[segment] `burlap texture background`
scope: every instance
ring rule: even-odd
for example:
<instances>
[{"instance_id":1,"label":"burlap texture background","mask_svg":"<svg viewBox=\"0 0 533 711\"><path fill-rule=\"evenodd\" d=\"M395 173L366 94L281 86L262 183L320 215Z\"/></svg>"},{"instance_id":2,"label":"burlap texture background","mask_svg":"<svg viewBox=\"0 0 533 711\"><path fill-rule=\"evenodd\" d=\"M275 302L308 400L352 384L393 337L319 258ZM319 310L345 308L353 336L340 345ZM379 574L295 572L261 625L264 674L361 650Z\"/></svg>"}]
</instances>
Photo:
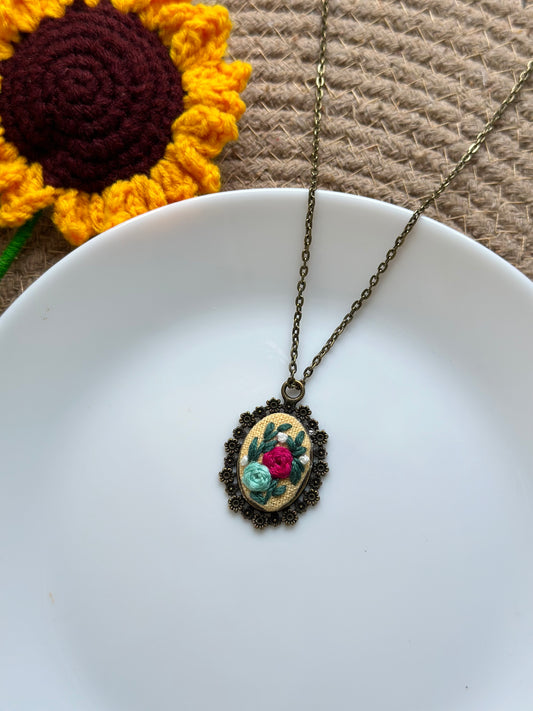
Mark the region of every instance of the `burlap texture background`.
<instances>
[{"instance_id":1,"label":"burlap texture background","mask_svg":"<svg viewBox=\"0 0 533 711\"><path fill-rule=\"evenodd\" d=\"M504 96L533 53L533 8L531 3L508 0L332 0L320 187L364 195L414 209L455 163ZM280 186L306 186L308 182L315 66L318 47L319 0L225 0L234 23L229 56L251 62L254 72L244 95L248 108L240 124L240 141L227 147L220 158L224 190ZM529 83L518 103L506 113L500 129L479 152L473 167L468 167L428 214L476 239L533 278L533 228L530 217L533 194L533 82ZM0 286L0 312L43 272L71 249L44 218L31 240ZM11 233L5 230L0 233L0 250L6 245Z\"/></svg>"}]
</instances>

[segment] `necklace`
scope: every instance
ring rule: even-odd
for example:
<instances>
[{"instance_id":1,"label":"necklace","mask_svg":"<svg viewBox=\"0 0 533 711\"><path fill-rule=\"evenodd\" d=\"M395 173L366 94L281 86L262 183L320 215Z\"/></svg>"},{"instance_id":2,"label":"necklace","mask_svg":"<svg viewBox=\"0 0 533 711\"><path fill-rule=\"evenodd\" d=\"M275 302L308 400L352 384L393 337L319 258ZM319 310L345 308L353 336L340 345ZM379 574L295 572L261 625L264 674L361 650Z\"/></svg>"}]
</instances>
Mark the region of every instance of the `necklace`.
<instances>
[{"instance_id":1,"label":"necklace","mask_svg":"<svg viewBox=\"0 0 533 711\"><path fill-rule=\"evenodd\" d=\"M507 108L515 99L533 71L533 59L529 62L507 96L457 163L436 189L424 199L413 213L363 290L300 377L296 378L301 323L311 247L315 199L318 183L319 149L326 61L329 0L321 0L321 30L316 74L311 161L311 178L309 182L304 241L296 290L289 364L289 376L281 387L282 399L272 398L263 405L242 414L232 436L225 444L226 457L219 477L229 497L228 504L231 511L240 513L258 529L282 524L293 526L301 514L319 502L319 490L328 471L325 447L328 437L313 417L309 407L299 404L305 394L306 383L366 302L422 214L444 191L475 155Z\"/></svg>"}]
</instances>

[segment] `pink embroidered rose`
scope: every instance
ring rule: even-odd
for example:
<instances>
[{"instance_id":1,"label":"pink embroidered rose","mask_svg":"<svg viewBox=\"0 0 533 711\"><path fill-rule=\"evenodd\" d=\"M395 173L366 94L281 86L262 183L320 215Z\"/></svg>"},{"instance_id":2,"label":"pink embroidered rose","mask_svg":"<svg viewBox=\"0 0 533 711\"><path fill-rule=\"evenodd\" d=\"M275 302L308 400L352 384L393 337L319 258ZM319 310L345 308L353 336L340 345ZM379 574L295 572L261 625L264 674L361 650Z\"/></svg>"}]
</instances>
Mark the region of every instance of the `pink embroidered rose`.
<instances>
[{"instance_id":1,"label":"pink embroidered rose","mask_svg":"<svg viewBox=\"0 0 533 711\"><path fill-rule=\"evenodd\" d=\"M269 469L270 473L273 478L282 479L288 478L290 474L293 460L293 454L285 447L279 445L263 455L262 463Z\"/></svg>"}]
</instances>

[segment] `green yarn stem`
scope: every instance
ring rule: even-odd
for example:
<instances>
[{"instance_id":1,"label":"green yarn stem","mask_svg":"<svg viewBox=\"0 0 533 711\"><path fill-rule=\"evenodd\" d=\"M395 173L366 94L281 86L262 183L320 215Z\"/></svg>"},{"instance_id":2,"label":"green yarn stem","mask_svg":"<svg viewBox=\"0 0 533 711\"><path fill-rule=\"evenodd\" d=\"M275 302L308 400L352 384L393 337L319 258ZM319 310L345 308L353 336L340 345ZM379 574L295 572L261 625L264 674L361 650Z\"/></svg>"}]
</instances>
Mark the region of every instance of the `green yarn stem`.
<instances>
[{"instance_id":1,"label":"green yarn stem","mask_svg":"<svg viewBox=\"0 0 533 711\"><path fill-rule=\"evenodd\" d=\"M41 216L41 212L37 212L34 216L18 229L13 237L4 250L0 255L0 280L2 279L32 233L36 223Z\"/></svg>"}]
</instances>

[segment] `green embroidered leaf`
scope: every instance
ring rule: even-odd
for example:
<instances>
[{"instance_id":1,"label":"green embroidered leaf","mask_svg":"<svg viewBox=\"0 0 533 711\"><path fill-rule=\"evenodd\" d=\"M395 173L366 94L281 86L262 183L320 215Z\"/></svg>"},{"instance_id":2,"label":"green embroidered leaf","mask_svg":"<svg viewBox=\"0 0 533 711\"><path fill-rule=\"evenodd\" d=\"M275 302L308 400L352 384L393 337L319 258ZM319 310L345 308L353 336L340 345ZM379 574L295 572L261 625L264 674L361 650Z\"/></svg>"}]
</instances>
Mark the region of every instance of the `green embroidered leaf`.
<instances>
[{"instance_id":1,"label":"green embroidered leaf","mask_svg":"<svg viewBox=\"0 0 533 711\"><path fill-rule=\"evenodd\" d=\"M263 438L264 440L268 440L271 438L275 428L274 422L269 422L266 427L264 431Z\"/></svg>"},{"instance_id":2,"label":"green embroidered leaf","mask_svg":"<svg viewBox=\"0 0 533 711\"><path fill-rule=\"evenodd\" d=\"M282 496L285 492L286 491L286 487L287 486L284 485L280 486L276 486L272 493L273 496L276 497Z\"/></svg>"},{"instance_id":3,"label":"green embroidered leaf","mask_svg":"<svg viewBox=\"0 0 533 711\"><path fill-rule=\"evenodd\" d=\"M248 462L252 462L257 460L260 453L258 446L258 438L256 436L249 445L248 454Z\"/></svg>"},{"instance_id":4,"label":"green embroidered leaf","mask_svg":"<svg viewBox=\"0 0 533 711\"><path fill-rule=\"evenodd\" d=\"M307 452L306 451L305 447L296 447L292 452L292 453L294 457L298 457L305 454Z\"/></svg>"},{"instance_id":5,"label":"green embroidered leaf","mask_svg":"<svg viewBox=\"0 0 533 711\"><path fill-rule=\"evenodd\" d=\"M298 484L302 475L301 464L298 460L294 459L291 468L290 477L289 475L290 482L294 485Z\"/></svg>"},{"instance_id":6,"label":"green embroidered leaf","mask_svg":"<svg viewBox=\"0 0 533 711\"><path fill-rule=\"evenodd\" d=\"M265 501L264 503L266 504L269 500L270 499L272 494L273 488L271 485L268 490L265 493L264 497Z\"/></svg>"},{"instance_id":7,"label":"green embroidered leaf","mask_svg":"<svg viewBox=\"0 0 533 711\"><path fill-rule=\"evenodd\" d=\"M285 423L278 426L278 432L284 432L292 428L292 425L288 423Z\"/></svg>"},{"instance_id":8,"label":"green embroidered leaf","mask_svg":"<svg viewBox=\"0 0 533 711\"><path fill-rule=\"evenodd\" d=\"M301 476L302 475L298 472L291 472L291 473L289 478L291 483L295 486L299 483Z\"/></svg>"},{"instance_id":9,"label":"green embroidered leaf","mask_svg":"<svg viewBox=\"0 0 533 711\"><path fill-rule=\"evenodd\" d=\"M259 453L265 453L271 450L277 445L277 440L273 439L266 442L264 442L260 445L259 449Z\"/></svg>"},{"instance_id":10,"label":"green embroidered leaf","mask_svg":"<svg viewBox=\"0 0 533 711\"><path fill-rule=\"evenodd\" d=\"M294 439L289 435L288 434L286 445L287 443L288 448L292 451L295 445Z\"/></svg>"},{"instance_id":11,"label":"green embroidered leaf","mask_svg":"<svg viewBox=\"0 0 533 711\"><path fill-rule=\"evenodd\" d=\"M302 473L305 467L304 466L298 459L294 459L293 462L294 467L296 468Z\"/></svg>"},{"instance_id":12,"label":"green embroidered leaf","mask_svg":"<svg viewBox=\"0 0 533 711\"><path fill-rule=\"evenodd\" d=\"M262 505L265 505L268 500L269 496L267 499L267 497L255 492L250 492L250 496L253 500Z\"/></svg>"},{"instance_id":13,"label":"green embroidered leaf","mask_svg":"<svg viewBox=\"0 0 533 711\"><path fill-rule=\"evenodd\" d=\"M267 490L267 493L272 493L275 488L276 488L278 484L276 479L272 479L272 480Z\"/></svg>"},{"instance_id":14,"label":"green embroidered leaf","mask_svg":"<svg viewBox=\"0 0 533 711\"><path fill-rule=\"evenodd\" d=\"M305 435L305 434L304 430L301 430L298 434L295 439L295 444L299 446L301 445L304 439Z\"/></svg>"}]
</instances>

